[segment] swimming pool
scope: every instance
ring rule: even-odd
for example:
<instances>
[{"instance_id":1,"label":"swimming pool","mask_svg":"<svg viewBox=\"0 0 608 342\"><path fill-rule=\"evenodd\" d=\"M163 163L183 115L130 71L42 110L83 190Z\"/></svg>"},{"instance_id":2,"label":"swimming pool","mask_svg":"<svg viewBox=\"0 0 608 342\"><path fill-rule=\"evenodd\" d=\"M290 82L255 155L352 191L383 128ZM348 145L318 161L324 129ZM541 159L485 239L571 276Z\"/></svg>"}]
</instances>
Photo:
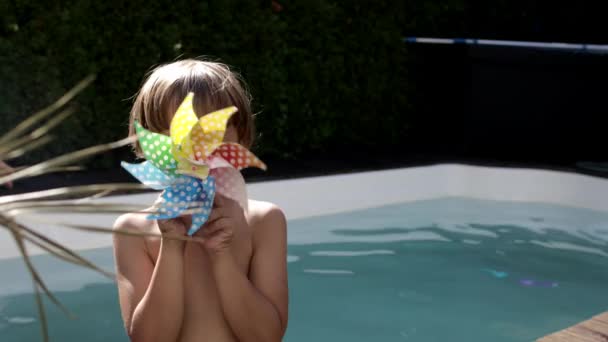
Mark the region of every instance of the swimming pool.
<instances>
[{"instance_id":1,"label":"swimming pool","mask_svg":"<svg viewBox=\"0 0 608 342\"><path fill-rule=\"evenodd\" d=\"M529 341L608 309L605 288L608 283L608 213L604 212L538 203L520 203L459 198L443 198L390 205L365 210L294 220L290 222L289 253L288 259L291 297L290 323L285 341L390 341L401 340L424 341L452 340L461 341ZM64 303L79 317L72 322L50 306L50 333L54 341L128 341L122 328L114 284L93 273L66 265L43 255L35 257L35 263L48 271L45 277ZM0 274L12 274L3 280L0 292L0 335L3 341L29 341L38 339L39 333L33 298L28 292L29 282L19 259L0 260ZM108 268L112 267L111 249L103 248L84 252L88 257Z\"/></svg>"}]
</instances>

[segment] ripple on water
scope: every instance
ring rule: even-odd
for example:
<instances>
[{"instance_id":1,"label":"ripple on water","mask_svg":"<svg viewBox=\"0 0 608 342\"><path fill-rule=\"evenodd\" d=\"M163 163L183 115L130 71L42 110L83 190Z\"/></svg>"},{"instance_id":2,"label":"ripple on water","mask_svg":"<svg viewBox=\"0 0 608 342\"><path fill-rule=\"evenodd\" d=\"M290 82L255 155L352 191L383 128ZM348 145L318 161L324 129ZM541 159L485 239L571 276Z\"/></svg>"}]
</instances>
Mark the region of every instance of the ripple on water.
<instances>
[{"instance_id":1,"label":"ripple on water","mask_svg":"<svg viewBox=\"0 0 608 342\"><path fill-rule=\"evenodd\" d=\"M288 255L287 257L287 261L288 263L295 262L300 260L300 257L292 255Z\"/></svg>"},{"instance_id":2,"label":"ripple on water","mask_svg":"<svg viewBox=\"0 0 608 342\"><path fill-rule=\"evenodd\" d=\"M318 274L333 275L354 275L354 272L349 270L328 269L304 269L303 272L308 273Z\"/></svg>"},{"instance_id":3,"label":"ripple on water","mask_svg":"<svg viewBox=\"0 0 608 342\"><path fill-rule=\"evenodd\" d=\"M341 257L348 257L361 256L384 255L393 255L396 253L391 250L373 250L351 251L334 251L328 250L326 251L322 250L320 251L313 251L309 253L312 256L318 256Z\"/></svg>"},{"instance_id":4,"label":"ripple on water","mask_svg":"<svg viewBox=\"0 0 608 342\"><path fill-rule=\"evenodd\" d=\"M606 257L608 257L608 253L607 253L601 249L592 247L588 247L566 242L554 241L543 242L536 240L531 240L530 243L544 247L553 249L557 249L575 251L587 253L594 254Z\"/></svg>"},{"instance_id":5,"label":"ripple on water","mask_svg":"<svg viewBox=\"0 0 608 342\"><path fill-rule=\"evenodd\" d=\"M36 323L36 319L32 317L23 317L18 316L14 317L11 317L7 318L7 322L10 324L18 325L34 323L35 321Z\"/></svg>"}]
</instances>

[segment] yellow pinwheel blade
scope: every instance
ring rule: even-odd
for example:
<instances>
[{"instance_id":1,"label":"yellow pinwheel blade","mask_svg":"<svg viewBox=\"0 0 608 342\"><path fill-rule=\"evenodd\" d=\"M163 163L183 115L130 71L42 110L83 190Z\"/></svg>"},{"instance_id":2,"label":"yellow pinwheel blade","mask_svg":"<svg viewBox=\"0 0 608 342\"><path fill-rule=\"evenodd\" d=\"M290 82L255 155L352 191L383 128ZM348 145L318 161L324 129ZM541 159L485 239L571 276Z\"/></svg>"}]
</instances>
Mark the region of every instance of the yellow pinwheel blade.
<instances>
[{"instance_id":1,"label":"yellow pinwheel blade","mask_svg":"<svg viewBox=\"0 0 608 342\"><path fill-rule=\"evenodd\" d=\"M191 144L187 142L187 137L192 129L199 120L194 111L193 106L193 99L194 95L191 91L185 98L177 110L170 124L170 134L172 142L172 151L177 160L179 157L187 158L192 156Z\"/></svg>"},{"instance_id":2,"label":"yellow pinwheel blade","mask_svg":"<svg viewBox=\"0 0 608 342\"><path fill-rule=\"evenodd\" d=\"M209 167L203 163L197 163L192 161L185 158L179 158L178 161L178 168L177 173L191 176L197 178L201 179L205 179L209 174Z\"/></svg>"},{"instance_id":3,"label":"yellow pinwheel blade","mask_svg":"<svg viewBox=\"0 0 608 342\"><path fill-rule=\"evenodd\" d=\"M196 158L207 158L218 146L222 144L227 126L228 121L233 114L238 110L236 107L232 106L207 114L199 119L199 124L193 127L189 135L189 139Z\"/></svg>"}]
</instances>

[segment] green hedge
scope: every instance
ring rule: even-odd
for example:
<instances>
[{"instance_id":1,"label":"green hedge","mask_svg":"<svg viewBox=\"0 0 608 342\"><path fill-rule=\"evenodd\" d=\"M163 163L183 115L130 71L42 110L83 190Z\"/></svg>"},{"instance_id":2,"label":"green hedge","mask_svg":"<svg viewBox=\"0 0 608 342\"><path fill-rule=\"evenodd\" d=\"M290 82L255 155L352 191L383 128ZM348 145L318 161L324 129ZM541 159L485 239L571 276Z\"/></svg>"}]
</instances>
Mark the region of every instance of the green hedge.
<instances>
[{"instance_id":1,"label":"green hedge","mask_svg":"<svg viewBox=\"0 0 608 342\"><path fill-rule=\"evenodd\" d=\"M152 66L182 57L210 56L234 66L246 79L253 93L259 135L256 150L262 157L291 158L304 154L333 152L343 148L367 150L402 143L410 109L408 102L407 57L406 46L401 41L405 31L413 27L424 28L432 35L441 22L420 20L432 13L442 18L441 13L458 14L461 10L460 1L447 1L421 8L398 1L361 1L297 0L283 1L283 11L273 12L270 1L233 0L213 1L109 1L88 0L54 1L15 0L0 2L2 17L0 43L0 128L7 129L28 114L48 104L91 71L98 74L96 83L78 98L79 112L58 130L59 140L34 157L46 157L85 146L125 137L131 97L137 90L145 74ZM118 151L109 161L93 165L108 167L127 157L127 151ZM405 15L409 12L417 13L418 21Z\"/></svg>"}]
</instances>

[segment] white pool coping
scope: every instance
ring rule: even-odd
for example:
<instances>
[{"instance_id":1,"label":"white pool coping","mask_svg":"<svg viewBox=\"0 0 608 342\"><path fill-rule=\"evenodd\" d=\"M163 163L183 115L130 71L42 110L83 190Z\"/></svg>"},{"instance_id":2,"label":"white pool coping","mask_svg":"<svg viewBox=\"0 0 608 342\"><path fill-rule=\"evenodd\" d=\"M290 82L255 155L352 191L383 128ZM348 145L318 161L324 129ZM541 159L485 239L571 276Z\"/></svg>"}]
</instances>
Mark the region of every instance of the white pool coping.
<instances>
[{"instance_id":1,"label":"white pool coping","mask_svg":"<svg viewBox=\"0 0 608 342\"><path fill-rule=\"evenodd\" d=\"M314 177L253 183L248 186L250 198L276 203L281 207L289 220L358 210L392 204L449 197L463 197L489 200L548 203L608 212L608 180L584 175L545 170L485 167L452 164L396 169L330 176ZM73 248L80 250L112 246L110 235L87 233L37 224L31 225ZM146 193L136 195L114 196L103 200L106 201L147 205L153 202L158 193ZM115 217L110 215L87 215L75 214L70 216L70 222L89 223L111 227ZM0 229L0 260L20 255L13 241L6 231ZM30 251L34 254L42 252L32 247ZM37 220L46 216L38 215Z\"/></svg>"}]
</instances>

